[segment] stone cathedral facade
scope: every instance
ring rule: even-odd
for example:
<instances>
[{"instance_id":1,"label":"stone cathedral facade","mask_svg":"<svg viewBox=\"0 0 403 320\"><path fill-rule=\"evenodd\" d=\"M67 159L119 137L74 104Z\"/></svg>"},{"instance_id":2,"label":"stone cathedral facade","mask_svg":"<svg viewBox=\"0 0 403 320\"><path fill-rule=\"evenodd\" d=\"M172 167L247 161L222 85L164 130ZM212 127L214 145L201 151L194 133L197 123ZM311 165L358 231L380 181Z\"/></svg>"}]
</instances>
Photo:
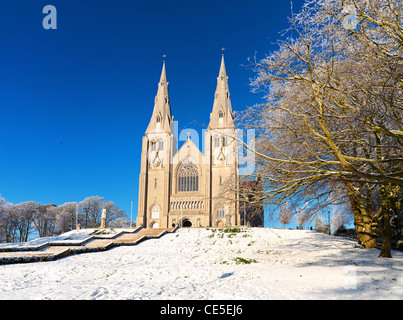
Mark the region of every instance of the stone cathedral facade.
<instances>
[{"instance_id":1,"label":"stone cathedral facade","mask_svg":"<svg viewBox=\"0 0 403 320\"><path fill-rule=\"evenodd\" d=\"M223 54L220 68L209 125L198 142L188 133L187 139L178 151L177 146L177 139L175 135L174 119L171 109L165 63L164 62L152 113L151 118L142 141L141 165L139 183L138 213L136 224L147 228L170 227L174 225L179 225L185 227L220 227L237 226L241 224L239 212L239 202L235 193L230 191L236 189L239 182L238 151L235 136L234 114L232 110L225 64ZM204 155L199 149L197 145L204 145Z\"/></svg>"}]
</instances>

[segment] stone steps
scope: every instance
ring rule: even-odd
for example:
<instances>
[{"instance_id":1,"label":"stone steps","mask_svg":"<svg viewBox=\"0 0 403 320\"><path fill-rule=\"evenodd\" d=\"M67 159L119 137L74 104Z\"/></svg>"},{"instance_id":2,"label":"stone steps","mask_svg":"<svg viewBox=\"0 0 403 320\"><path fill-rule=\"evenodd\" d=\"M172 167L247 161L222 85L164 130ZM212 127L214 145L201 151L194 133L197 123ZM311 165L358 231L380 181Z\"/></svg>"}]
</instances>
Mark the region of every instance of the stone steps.
<instances>
[{"instance_id":1,"label":"stone steps","mask_svg":"<svg viewBox=\"0 0 403 320\"><path fill-rule=\"evenodd\" d=\"M168 229L164 228L156 228L154 229L142 229L138 232L134 234L125 234L115 239L115 242L122 243L127 243L134 242L140 239L144 236L152 237L156 237L165 231L170 232L169 230L173 231L173 228Z\"/></svg>"},{"instance_id":2,"label":"stone steps","mask_svg":"<svg viewBox=\"0 0 403 320\"><path fill-rule=\"evenodd\" d=\"M112 242L114 242L114 240L110 239L95 239L85 244L84 247L89 248L102 248L106 246L108 244Z\"/></svg>"},{"instance_id":3,"label":"stone steps","mask_svg":"<svg viewBox=\"0 0 403 320\"><path fill-rule=\"evenodd\" d=\"M23 252L9 252L1 253L0 257L19 257L40 256L48 256L52 254L51 252L38 252L27 251ZM65 247L64 250L66 249Z\"/></svg>"},{"instance_id":4,"label":"stone steps","mask_svg":"<svg viewBox=\"0 0 403 320\"><path fill-rule=\"evenodd\" d=\"M80 246L50 246L45 248L40 252L49 253L59 253L65 251L67 249L76 249L83 248Z\"/></svg>"},{"instance_id":5,"label":"stone steps","mask_svg":"<svg viewBox=\"0 0 403 320\"><path fill-rule=\"evenodd\" d=\"M132 245L136 245L142 241L152 238L158 238L167 233L175 232L179 227L174 228L160 228L150 229L138 228L131 232L124 231L112 237L100 237L94 236L90 237L78 245L76 243L71 245L67 242L59 241L56 243L48 243L28 250L25 248L15 248L15 252L8 247L6 251L0 252L0 265L4 264L23 263L43 261L51 261L74 254L84 253L88 252L105 251L117 246Z\"/></svg>"}]
</instances>

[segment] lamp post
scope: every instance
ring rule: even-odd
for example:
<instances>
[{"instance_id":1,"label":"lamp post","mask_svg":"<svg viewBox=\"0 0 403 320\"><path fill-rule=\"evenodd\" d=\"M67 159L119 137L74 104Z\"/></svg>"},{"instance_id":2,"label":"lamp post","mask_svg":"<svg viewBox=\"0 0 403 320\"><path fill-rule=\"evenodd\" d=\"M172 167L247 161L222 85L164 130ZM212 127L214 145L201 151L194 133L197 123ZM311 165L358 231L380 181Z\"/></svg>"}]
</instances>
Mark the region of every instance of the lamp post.
<instances>
[{"instance_id":1,"label":"lamp post","mask_svg":"<svg viewBox=\"0 0 403 320\"><path fill-rule=\"evenodd\" d=\"M331 221L330 214L330 210L331 209L327 208L327 212L328 228L328 233L330 236L331 232Z\"/></svg>"}]
</instances>

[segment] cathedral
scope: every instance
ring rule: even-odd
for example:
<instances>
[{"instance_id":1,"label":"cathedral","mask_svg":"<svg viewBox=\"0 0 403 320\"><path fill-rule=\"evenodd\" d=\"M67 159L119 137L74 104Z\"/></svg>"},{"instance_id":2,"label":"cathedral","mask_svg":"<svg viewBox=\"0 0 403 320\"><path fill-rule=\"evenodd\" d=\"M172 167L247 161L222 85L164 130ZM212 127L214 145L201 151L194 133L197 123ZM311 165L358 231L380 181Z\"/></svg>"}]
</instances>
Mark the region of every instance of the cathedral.
<instances>
[{"instance_id":1,"label":"cathedral","mask_svg":"<svg viewBox=\"0 0 403 320\"><path fill-rule=\"evenodd\" d=\"M183 227L228 227L241 225L241 221L238 196L235 192L239 183L238 150L235 138L234 112L232 110L228 82L223 53L221 62L210 120L208 127L203 133L201 145L204 144L204 155L198 148L188 132L187 139L178 151L177 144L177 138L174 131L174 116L172 115L165 64L164 60L157 93L151 118L142 141L141 165L139 183L138 213L136 225L150 228L169 227L179 225Z\"/></svg>"}]
</instances>

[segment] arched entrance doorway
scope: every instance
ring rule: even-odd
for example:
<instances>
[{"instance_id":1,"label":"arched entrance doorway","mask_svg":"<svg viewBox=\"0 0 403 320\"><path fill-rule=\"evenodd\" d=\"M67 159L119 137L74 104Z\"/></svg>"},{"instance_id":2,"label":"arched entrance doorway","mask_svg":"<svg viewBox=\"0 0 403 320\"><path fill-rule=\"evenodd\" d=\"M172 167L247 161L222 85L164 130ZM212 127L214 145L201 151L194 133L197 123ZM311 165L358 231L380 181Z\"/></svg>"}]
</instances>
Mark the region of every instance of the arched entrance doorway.
<instances>
[{"instance_id":1,"label":"arched entrance doorway","mask_svg":"<svg viewBox=\"0 0 403 320\"><path fill-rule=\"evenodd\" d=\"M186 219L182 221L182 227L187 228L193 227L192 226L192 225L191 221L190 221Z\"/></svg>"},{"instance_id":2,"label":"arched entrance doorway","mask_svg":"<svg viewBox=\"0 0 403 320\"><path fill-rule=\"evenodd\" d=\"M223 221L219 221L217 224L217 227L222 228L225 226Z\"/></svg>"},{"instance_id":3,"label":"arched entrance doorway","mask_svg":"<svg viewBox=\"0 0 403 320\"><path fill-rule=\"evenodd\" d=\"M159 228L159 224L156 222L155 221L152 225L152 228Z\"/></svg>"}]
</instances>

